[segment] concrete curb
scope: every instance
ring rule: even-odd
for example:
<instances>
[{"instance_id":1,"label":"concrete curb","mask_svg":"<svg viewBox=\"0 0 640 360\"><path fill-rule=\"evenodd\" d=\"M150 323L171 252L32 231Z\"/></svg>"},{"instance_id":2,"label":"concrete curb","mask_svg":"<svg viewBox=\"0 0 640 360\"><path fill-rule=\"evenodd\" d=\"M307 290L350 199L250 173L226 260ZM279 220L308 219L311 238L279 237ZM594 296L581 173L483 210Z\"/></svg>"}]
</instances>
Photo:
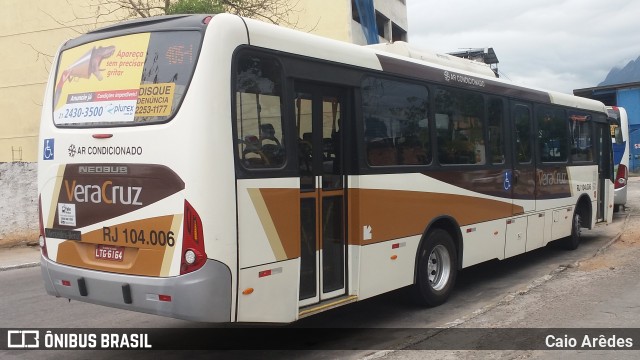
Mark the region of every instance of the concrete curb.
<instances>
[{"instance_id":1,"label":"concrete curb","mask_svg":"<svg viewBox=\"0 0 640 360\"><path fill-rule=\"evenodd\" d=\"M4 266L0 267L0 272L18 269L35 267L40 266L40 262L28 262L30 263L26 263L15 265Z\"/></svg>"},{"instance_id":2,"label":"concrete curb","mask_svg":"<svg viewBox=\"0 0 640 360\"><path fill-rule=\"evenodd\" d=\"M624 233L628 225L629 220L631 216L631 213L629 212L626 217L624 223L620 232L612 239L606 244L599 249L598 250L593 256L594 257L603 253L608 248L613 244L619 240Z\"/></svg>"}]
</instances>

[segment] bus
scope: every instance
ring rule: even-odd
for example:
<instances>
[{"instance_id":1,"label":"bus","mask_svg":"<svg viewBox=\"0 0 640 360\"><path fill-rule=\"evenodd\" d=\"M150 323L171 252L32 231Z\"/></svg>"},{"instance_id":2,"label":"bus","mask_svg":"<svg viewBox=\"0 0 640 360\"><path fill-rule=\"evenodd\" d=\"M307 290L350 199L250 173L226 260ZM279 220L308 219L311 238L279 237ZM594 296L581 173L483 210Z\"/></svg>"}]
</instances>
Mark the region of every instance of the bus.
<instances>
[{"instance_id":1,"label":"bus","mask_svg":"<svg viewBox=\"0 0 640 360\"><path fill-rule=\"evenodd\" d=\"M557 241L570 250L579 246L582 231L612 220L613 190L610 125L604 105L597 101L515 85L442 55L440 64L375 47L353 45L228 14L155 17L128 21L84 34L63 44L56 55L44 97L40 135L38 181L42 278L49 295L117 308L201 322L286 323L407 286L417 302L429 307L444 303L452 293L459 270L490 260L510 258Z\"/></svg>"},{"instance_id":2,"label":"bus","mask_svg":"<svg viewBox=\"0 0 640 360\"><path fill-rule=\"evenodd\" d=\"M617 212L624 209L627 199L627 186L629 166L629 158L630 154L629 145L629 129L627 113L625 109L621 107L615 107L607 106L607 111L612 121L611 130L614 172L615 176L614 185L614 211Z\"/></svg>"}]
</instances>

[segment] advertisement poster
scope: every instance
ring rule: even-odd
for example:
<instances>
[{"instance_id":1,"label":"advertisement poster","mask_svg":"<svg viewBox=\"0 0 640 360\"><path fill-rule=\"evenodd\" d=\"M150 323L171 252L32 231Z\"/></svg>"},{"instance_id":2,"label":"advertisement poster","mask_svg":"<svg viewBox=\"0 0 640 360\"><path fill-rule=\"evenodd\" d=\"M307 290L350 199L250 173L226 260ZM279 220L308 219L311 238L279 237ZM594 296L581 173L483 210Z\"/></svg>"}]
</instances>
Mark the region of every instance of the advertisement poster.
<instances>
[{"instance_id":1,"label":"advertisement poster","mask_svg":"<svg viewBox=\"0 0 640 360\"><path fill-rule=\"evenodd\" d=\"M58 70L54 92L54 119L57 124L65 124L87 122L133 122L136 111L136 107L142 74L150 37L149 32L102 40L83 45L67 50L62 54Z\"/></svg>"}]
</instances>

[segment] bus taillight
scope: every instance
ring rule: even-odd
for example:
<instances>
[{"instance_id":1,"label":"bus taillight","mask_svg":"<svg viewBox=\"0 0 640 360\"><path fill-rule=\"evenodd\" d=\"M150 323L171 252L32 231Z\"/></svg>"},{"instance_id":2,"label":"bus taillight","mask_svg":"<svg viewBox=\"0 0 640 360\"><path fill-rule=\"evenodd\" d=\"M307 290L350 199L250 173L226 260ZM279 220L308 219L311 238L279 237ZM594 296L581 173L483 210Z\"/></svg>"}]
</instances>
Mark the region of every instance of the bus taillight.
<instances>
[{"instance_id":1,"label":"bus taillight","mask_svg":"<svg viewBox=\"0 0 640 360\"><path fill-rule=\"evenodd\" d=\"M207 258L205 250L202 225L202 221L198 214L188 201L185 200L184 216L183 235L181 263L180 274L185 274L196 270L203 266Z\"/></svg>"},{"instance_id":2,"label":"bus taillight","mask_svg":"<svg viewBox=\"0 0 640 360\"><path fill-rule=\"evenodd\" d=\"M38 209L39 215L39 230L40 234L39 239L39 244L41 249L42 255L46 258L48 258L48 253L46 245L46 240L44 227L42 211L41 197L39 197Z\"/></svg>"},{"instance_id":3,"label":"bus taillight","mask_svg":"<svg viewBox=\"0 0 640 360\"><path fill-rule=\"evenodd\" d=\"M616 180L614 184L614 188L617 189L622 188L626 185L628 176L628 170L626 165L620 164L618 168L616 176Z\"/></svg>"}]
</instances>

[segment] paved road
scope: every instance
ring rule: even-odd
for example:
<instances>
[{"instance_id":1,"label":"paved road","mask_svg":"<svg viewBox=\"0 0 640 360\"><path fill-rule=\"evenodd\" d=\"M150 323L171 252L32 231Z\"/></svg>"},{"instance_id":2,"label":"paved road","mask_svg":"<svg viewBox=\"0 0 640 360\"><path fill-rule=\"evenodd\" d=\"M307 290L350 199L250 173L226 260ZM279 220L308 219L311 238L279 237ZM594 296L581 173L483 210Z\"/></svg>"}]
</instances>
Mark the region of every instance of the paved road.
<instances>
[{"instance_id":1,"label":"paved road","mask_svg":"<svg viewBox=\"0 0 640 360\"><path fill-rule=\"evenodd\" d=\"M575 346L561 351L526 350L522 351L429 351L439 344L438 336L406 344L403 350L387 353L378 353L376 357L386 360L415 360L427 357L435 359L542 359L551 358L576 359L636 359L640 357L639 350L594 350L586 348L592 343L583 343L585 334L598 337L601 332L609 333L605 337L631 338L636 349L640 349L640 260L640 182L640 178L633 178L629 190L627 217L623 232L618 240L592 257L583 260L529 291L507 299L471 317L457 328L452 334L463 333L468 328L481 328L471 332L473 338L465 339L478 348L495 334L502 335L503 328L541 328L542 332L524 330L503 338L510 340L528 336L524 341L525 346L546 345L546 337L553 332L550 328L575 328L575 330L564 330L568 337L577 339Z\"/></svg>"},{"instance_id":2,"label":"paved road","mask_svg":"<svg viewBox=\"0 0 640 360\"><path fill-rule=\"evenodd\" d=\"M478 320L479 314L488 316L496 311L498 305L506 299L529 296L531 290L566 273L556 271L581 260L591 258L621 231L626 214L616 214L616 220L613 225L599 227L585 234L583 243L578 250L569 252L552 247L548 247L504 261L487 263L464 270L458 278L458 284L449 302L439 307L431 309L418 308L406 300L403 291L398 291L320 314L300 321L282 329L317 328L326 328L326 333L335 328L390 328L388 332L370 334L354 332L341 333L339 341L333 338L325 342L323 335L316 339L310 339L309 346L314 349L342 349L334 351L278 351L269 353L274 357L316 359L379 357L385 355L394 358L406 352L381 353L376 350L383 349L420 348L420 330L453 325L464 326ZM1 327L16 328L58 328L62 327L79 328L118 328L125 327L148 328L164 328L164 336L169 339L180 334L182 329L188 327L203 327L208 325L113 309L46 296L40 278L40 271L37 267L0 272L0 311ZM119 352L95 351L56 351L55 356L73 359L92 359L113 358L119 356ZM52 356L50 352L19 351L5 352L0 351L0 358L40 359ZM230 352L197 352L189 354L194 358L229 357ZM234 357L264 357L264 352L235 352ZM149 359L156 357L156 352L135 352L136 358ZM243 332L234 330L235 341L242 342ZM184 353L163 352L164 355L184 356ZM265 335L269 334L270 329L262 329ZM316 331L313 336L323 333ZM545 299L539 299L544 305Z\"/></svg>"}]
</instances>

